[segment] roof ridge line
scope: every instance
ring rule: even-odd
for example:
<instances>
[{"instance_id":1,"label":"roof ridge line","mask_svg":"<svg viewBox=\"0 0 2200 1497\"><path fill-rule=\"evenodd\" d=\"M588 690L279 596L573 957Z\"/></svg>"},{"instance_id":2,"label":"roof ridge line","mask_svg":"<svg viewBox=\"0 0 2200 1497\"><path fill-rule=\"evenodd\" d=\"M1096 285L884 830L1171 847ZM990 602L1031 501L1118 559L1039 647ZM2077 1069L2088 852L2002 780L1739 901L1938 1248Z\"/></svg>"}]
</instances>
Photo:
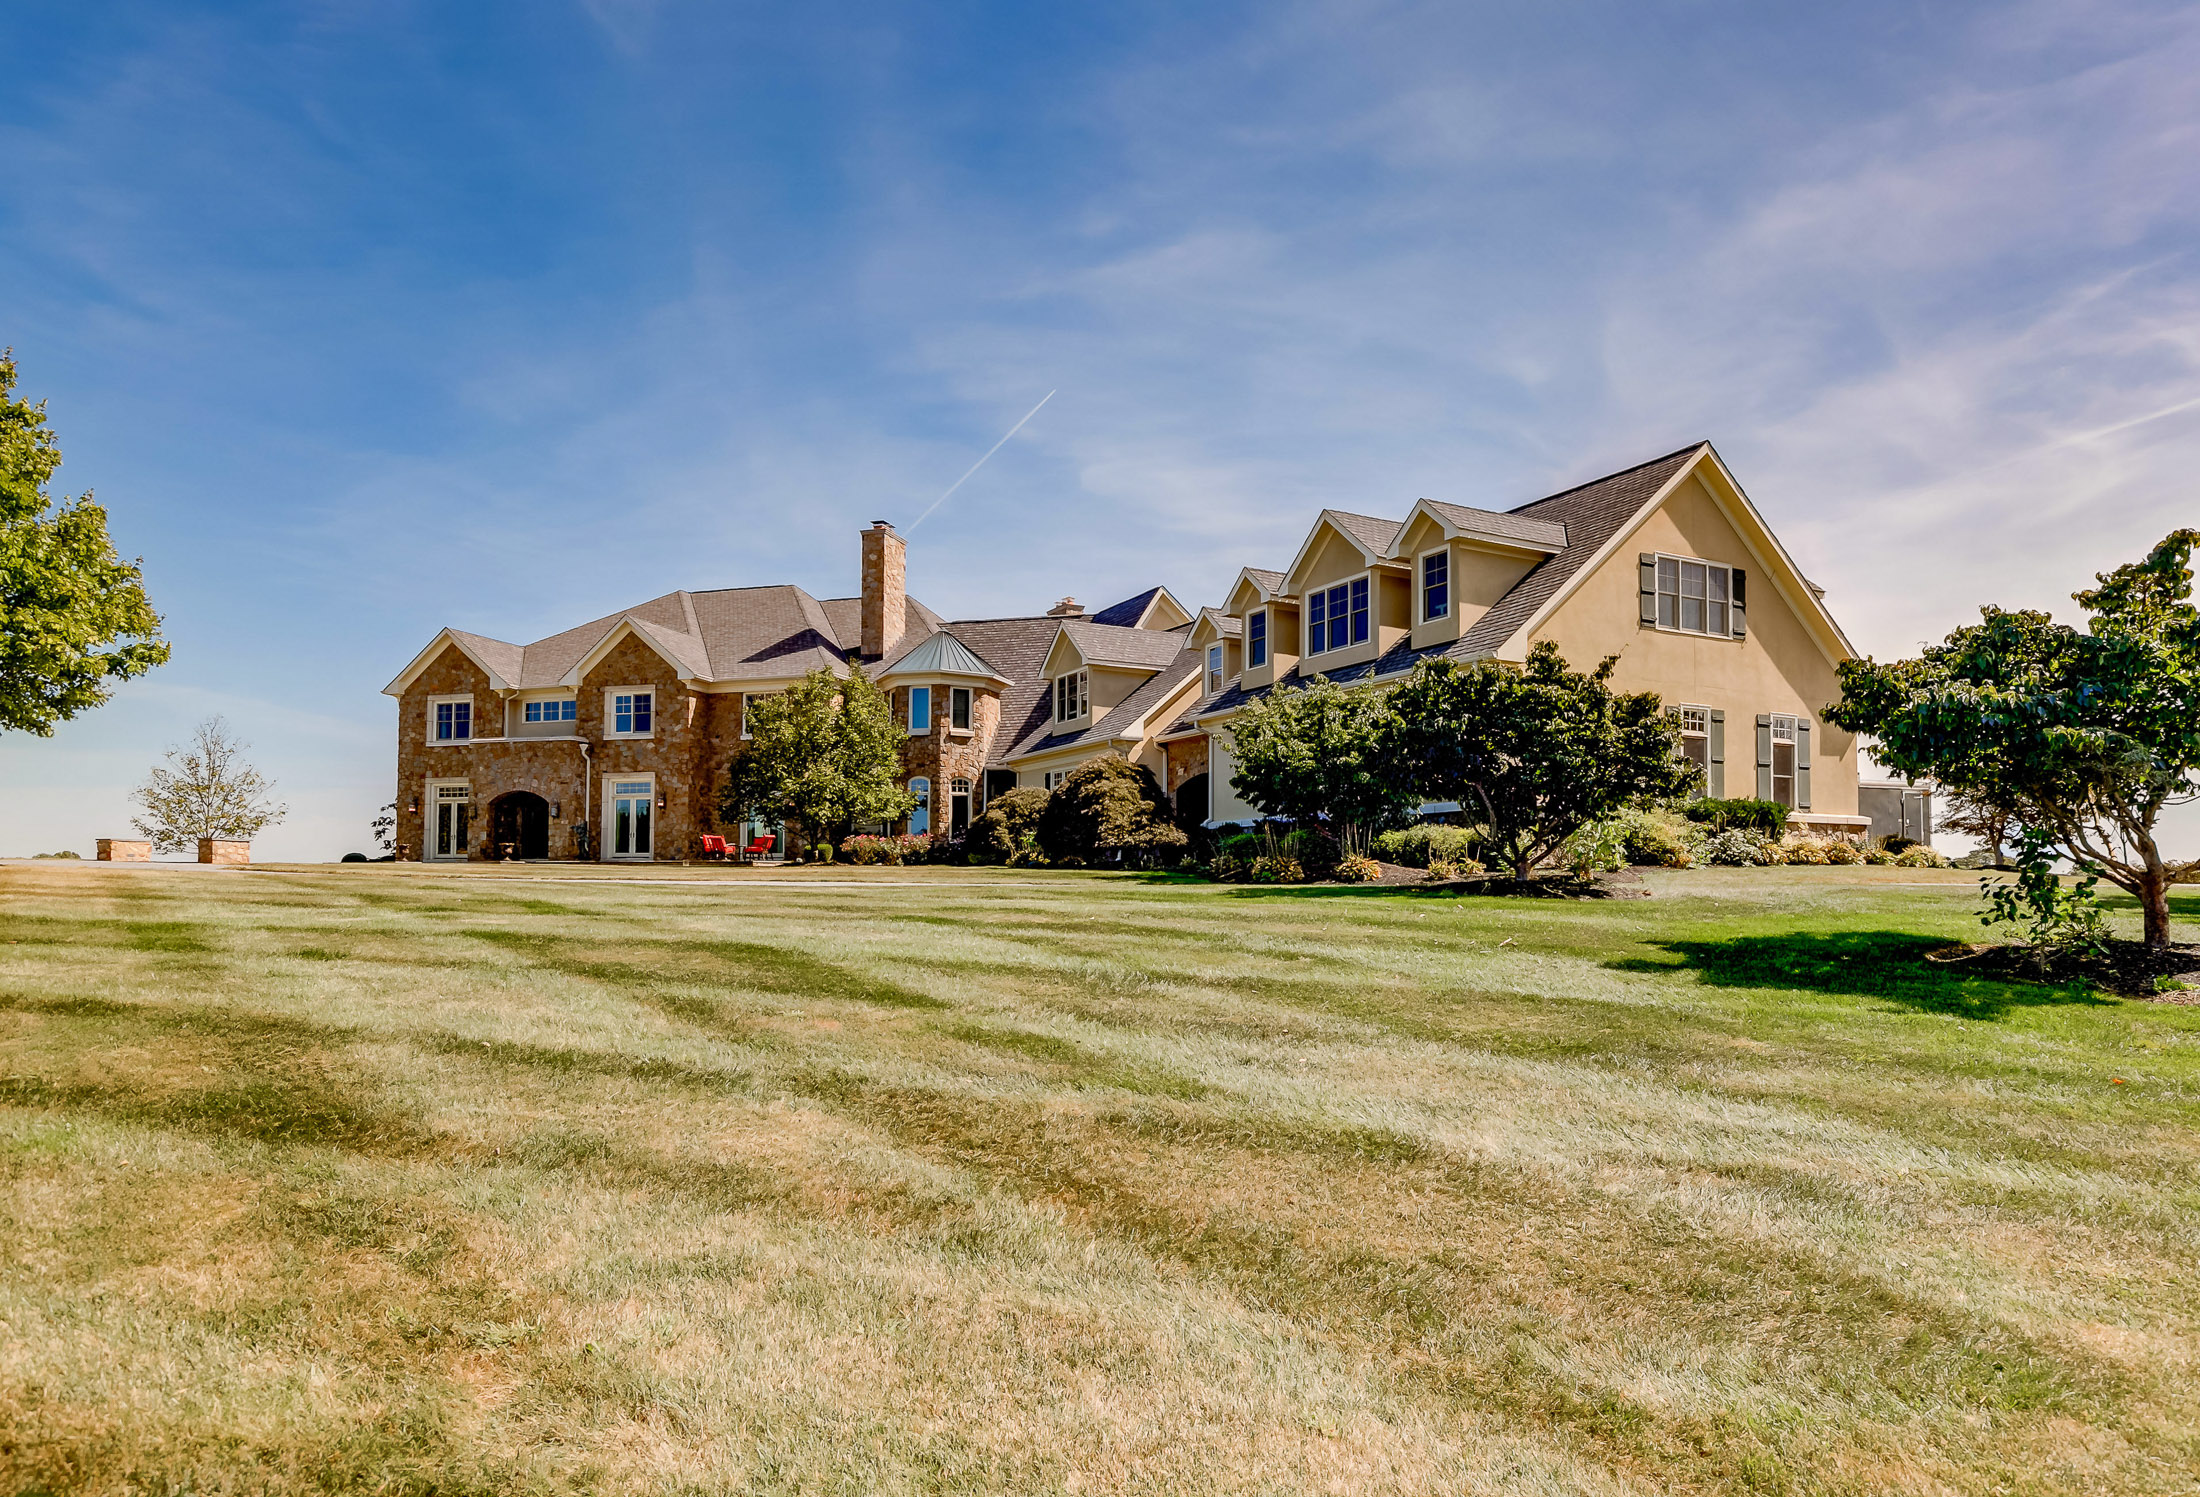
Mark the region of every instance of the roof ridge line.
<instances>
[{"instance_id":1,"label":"roof ridge line","mask_svg":"<svg viewBox=\"0 0 2200 1497\"><path fill-rule=\"evenodd\" d=\"M1712 445L1709 439L1702 439L1669 452L1622 469L1611 472L1498 513L1517 514L1536 505L1549 502L1642 470Z\"/></svg>"}]
</instances>

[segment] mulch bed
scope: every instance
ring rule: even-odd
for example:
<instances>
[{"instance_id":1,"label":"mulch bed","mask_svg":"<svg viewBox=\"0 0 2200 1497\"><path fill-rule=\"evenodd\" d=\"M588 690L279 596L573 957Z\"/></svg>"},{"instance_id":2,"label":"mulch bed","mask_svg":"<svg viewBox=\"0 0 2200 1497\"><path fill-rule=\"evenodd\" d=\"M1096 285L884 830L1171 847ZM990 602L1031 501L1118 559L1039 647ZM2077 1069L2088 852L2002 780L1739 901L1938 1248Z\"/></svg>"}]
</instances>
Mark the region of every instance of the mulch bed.
<instances>
[{"instance_id":1,"label":"mulch bed","mask_svg":"<svg viewBox=\"0 0 2200 1497\"><path fill-rule=\"evenodd\" d=\"M2014 944L1982 943L1952 946L1927 955L1927 960L1940 966L2005 980L2050 984L2085 983L2120 996L2175 1004L2200 1005L2200 945L2174 944L2159 953L2136 941L2113 941L2105 957L2089 953L2054 957L2043 967L2029 947ZM2158 992L2155 983L2161 977L2183 978L2186 988Z\"/></svg>"}]
</instances>

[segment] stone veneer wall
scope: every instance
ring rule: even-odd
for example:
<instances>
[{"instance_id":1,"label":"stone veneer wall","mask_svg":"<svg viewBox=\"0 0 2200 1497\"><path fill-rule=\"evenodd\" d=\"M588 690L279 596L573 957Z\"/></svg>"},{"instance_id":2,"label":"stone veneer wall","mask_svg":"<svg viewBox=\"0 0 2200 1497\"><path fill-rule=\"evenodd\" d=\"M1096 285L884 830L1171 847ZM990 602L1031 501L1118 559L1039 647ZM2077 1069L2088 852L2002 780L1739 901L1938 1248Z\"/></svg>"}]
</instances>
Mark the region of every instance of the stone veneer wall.
<instances>
[{"instance_id":1,"label":"stone veneer wall","mask_svg":"<svg viewBox=\"0 0 2200 1497\"><path fill-rule=\"evenodd\" d=\"M1166 754L1166 769L1164 788L1172 798L1185 782L1209 770L1209 738L1203 734L1195 738L1170 742L1164 746Z\"/></svg>"},{"instance_id":2,"label":"stone veneer wall","mask_svg":"<svg viewBox=\"0 0 2200 1497\"><path fill-rule=\"evenodd\" d=\"M966 735L949 730L949 687L935 683L931 732L905 739L902 750L903 780L923 776L931 781L931 817L934 830L950 829L952 782L957 776L970 781L971 815L975 820L983 790L984 770L999 728L1000 700L996 691L973 687L971 730ZM897 719L906 724L908 717L908 688L902 686L892 694Z\"/></svg>"}]
</instances>

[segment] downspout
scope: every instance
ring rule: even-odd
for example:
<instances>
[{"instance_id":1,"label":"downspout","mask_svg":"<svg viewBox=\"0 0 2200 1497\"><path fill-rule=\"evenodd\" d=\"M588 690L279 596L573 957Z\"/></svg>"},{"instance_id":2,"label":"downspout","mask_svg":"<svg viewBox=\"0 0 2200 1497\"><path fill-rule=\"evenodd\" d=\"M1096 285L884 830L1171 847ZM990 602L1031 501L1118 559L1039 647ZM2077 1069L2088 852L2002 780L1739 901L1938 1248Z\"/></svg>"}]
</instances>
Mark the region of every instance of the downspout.
<instances>
[{"instance_id":1,"label":"downspout","mask_svg":"<svg viewBox=\"0 0 2200 1497\"><path fill-rule=\"evenodd\" d=\"M580 811L580 824L589 830L590 851L597 855L590 860L600 860L600 850L593 847L593 828L589 813L592 802L592 742L583 735L576 734L576 740L581 749L584 761Z\"/></svg>"}]
</instances>

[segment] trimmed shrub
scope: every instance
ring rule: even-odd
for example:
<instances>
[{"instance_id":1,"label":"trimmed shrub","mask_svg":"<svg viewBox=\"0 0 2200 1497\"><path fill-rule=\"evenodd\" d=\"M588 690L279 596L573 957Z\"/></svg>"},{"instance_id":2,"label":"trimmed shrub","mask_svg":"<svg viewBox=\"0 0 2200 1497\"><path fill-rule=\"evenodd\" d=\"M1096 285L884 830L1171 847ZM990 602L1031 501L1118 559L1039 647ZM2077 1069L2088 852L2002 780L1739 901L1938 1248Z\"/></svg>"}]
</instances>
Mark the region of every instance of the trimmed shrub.
<instances>
[{"instance_id":1,"label":"trimmed shrub","mask_svg":"<svg viewBox=\"0 0 2200 1497\"><path fill-rule=\"evenodd\" d=\"M1715 833L1705 843L1702 851L1703 861L1720 866L1757 866L1765 862L1762 854L1764 845L1761 839L1742 829L1730 829Z\"/></svg>"},{"instance_id":2,"label":"trimmed shrub","mask_svg":"<svg viewBox=\"0 0 2200 1497\"><path fill-rule=\"evenodd\" d=\"M1295 859L1281 854L1260 856L1254 859L1247 870L1247 877L1250 882L1264 884L1293 884L1306 882L1305 870Z\"/></svg>"},{"instance_id":3,"label":"trimmed shrub","mask_svg":"<svg viewBox=\"0 0 2200 1497\"><path fill-rule=\"evenodd\" d=\"M1786 862L1790 864L1823 866L1830 862L1827 846L1823 840L1808 835L1787 837L1779 846Z\"/></svg>"},{"instance_id":4,"label":"trimmed shrub","mask_svg":"<svg viewBox=\"0 0 2200 1497\"><path fill-rule=\"evenodd\" d=\"M1914 843L1897 854L1893 859L1894 866L1906 868L1947 868L1952 866L1950 859L1923 843Z\"/></svg>"},{"instance_id":5,"label":"trimmed shrub","mask_svg":"<svg viewBox=\"0 0 2200 1497\"><path fill-rule=\"evenodd\" d=\"M1695 867L1704 836L1694 823L1669 812L1650 810L1632 810L1618 818L1624 855L1629 864L1681 868Z\"/></svg>"},{"instance_id":6,"label":"trimmed shrub","mask_svg":"<svg viewBox=\"0 0 2200 1497\"><path fill-rule=\"evenodd\" d=\"M1840 865L1856 865L1864 861L1863 852L1854 841L1846 838L1834 838L1828 840L1826 848L1827 860L1829 864Z\"/></svg>"},{"instance_id":7,"label":"trimmed shrub","mask_svg":"<svg viewBox=\"0 0 2200 1497\"><path fill-rule=\"evenodd\" d=\"M1353 883L1375 882L1382 877L1381 866L1376 860L1361 854L1351 854L1340 860L1335 869L1335 877L1342 882Z\"/></svg>"},{"instance_id":8,"label":"trimmed shrub","mask_svg":"<svg viewBox=\"0 0 2200 1497\"><path fill-rule=\"evenodd\" d=\"M1608 820L1588 822L1581 826L1561 846L1556 860L1577 878L1585 878L1597 872L1617 871L1625 859L1623 829L1618 818Z\"/></svg>"},{"instance_id":9,"label":"trimmed shrub","mask_svg":"<svg viewBox=\"0 0 2200 1497\"><path fill-rule=\"evenodd\" d=\"M1208 863L1208 875L1217 881L1228 882L1240 881L1247 877L1253 860L1249 857L1241 857L1229 852L1218 852Z\"/></svg>"},{"instance_id":10,"label":"trimmed shrub","mask_svg":"<svg viewBox=\"0 0 2200 1497\"><path fill-rule=\"evenodd\" d=\"M1465 858L1455 861L1437 857L1428 864L1424 878L1424 882L1446 882L1479 875L1485 871L1484 865L1476 859Z\"/></svg>"},{"instance_id":11,"label":"trimmed shrub","mask_svg":"<svg viewBox=\"0 0 2200 1497\"><path fill-rule=\"evenodd\" d=\"M1687 802L1682 808L1682 814L1692 821L1710 826L1715 832L1733 829L1754 830L1769 836L1777 836L1784 832L1790 809L1775 801L1752 798L1702 799Z\"/></svg>"},{"instance_id":12,"label":"trimmed shrub","mask_svg":"<svg viewBox=\"0 0 2200 1497\"><path fill-rule=\"evenodd\" d=\"M1150 771L1111 754L1078 765L1048 799L1035 827L1038 846L1056 863L1068 865L1117 861L1137 867L1180 859L1190 840L1174 821L1173 806Z\"/></svg>"},{"instance_id":13,"label":"trimmed shrub","mask_svg":"<svg viewBox=\"0 0 2200 1497\"><path fill-rule=\"evenodd\" d=\"M1049 791L1037 788L1020 788L1003 793L992 801L984 813L972 823L965 838L965 849L974 861L1016 864L1033 861L1037 852L1036 829L1049 799Z\"/></svg>"},{"instance_id":14,"label":"trimmed shrub","mask_svg":"<svg viewBox=\"0 0 2200 1497\"><path fill-rule=\"evenodd\" d=\"M1472 854L1481 839L1475 829L1428 823L1379 834L1372 843L1374 855L1381 860L1410 867L1428 868L1433 860L1441 859L1455 864L1464 861L1473 861Z\"/></svg>"}]
</instances>

